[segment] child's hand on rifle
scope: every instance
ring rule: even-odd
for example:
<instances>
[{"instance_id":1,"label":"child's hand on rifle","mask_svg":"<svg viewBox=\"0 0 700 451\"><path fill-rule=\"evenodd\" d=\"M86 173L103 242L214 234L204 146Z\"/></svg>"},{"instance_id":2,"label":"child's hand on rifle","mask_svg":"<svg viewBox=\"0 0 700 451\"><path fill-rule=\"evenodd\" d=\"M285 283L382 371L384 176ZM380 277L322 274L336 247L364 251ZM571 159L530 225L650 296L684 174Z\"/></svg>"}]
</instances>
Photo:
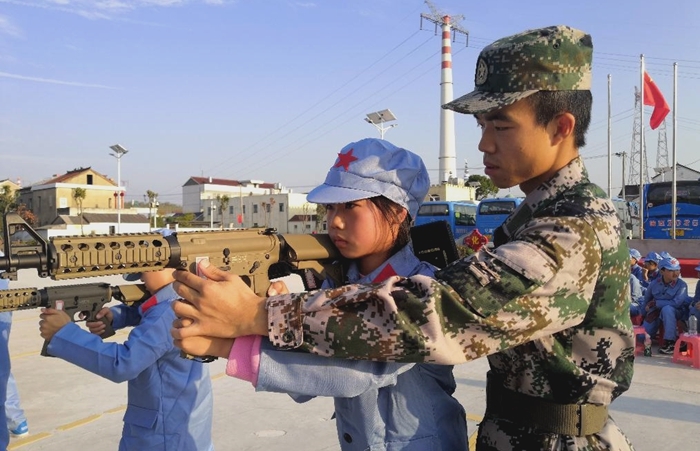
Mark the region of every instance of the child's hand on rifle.
<instances>
[{"instance_id":1,"label":"child's hand on rifle","mask_svg":"<svg viewBox=\"0 0 700 451\"><path fill-rule=\"evenodd\" d=\"M174 339L175 346L181 349L188 354L198 356L214 356L224 358L228 358L230 354L234 342L234 338L217 338L205 336L193 336L188 338L178 339ZM179 329L189 326L193 323L193 320L186 318L179 318L173 321L173 331Z\"/></svg>"},{"instance_id":2,"label":"child's hand on rifle","mask_svg":"<svg viewBox=\"0 0 700 451\"><path fill-rule=\"evenodd\" d=\"M46 341L50 341L55 334L58 331L67 324L71 322L70 318L64 311L51 308L42 308L40 317L41 319L39 324L40 334Z\"/></svg>"},{"instance_id":3,"label":"child's hand on rifle","mask_svg":"<svg viewBox=\"0 0 700 451\"><path fill-rule=\"evenodd\" d=\"M90 332L97 335L101 335L105 332L106 328L106 323L111 324L113 320L113 314L109 307L103 307L96 315L97 321L86 322L86 325Z\"/></svg>"}]
</instances>

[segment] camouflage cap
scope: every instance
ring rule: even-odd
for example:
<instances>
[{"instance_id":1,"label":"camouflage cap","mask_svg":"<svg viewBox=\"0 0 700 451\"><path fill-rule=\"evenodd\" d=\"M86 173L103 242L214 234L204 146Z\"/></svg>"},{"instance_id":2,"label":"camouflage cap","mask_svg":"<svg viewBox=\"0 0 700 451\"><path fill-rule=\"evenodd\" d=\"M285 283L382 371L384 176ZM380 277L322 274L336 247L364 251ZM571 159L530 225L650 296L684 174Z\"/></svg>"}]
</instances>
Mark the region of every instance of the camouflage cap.
<instances>
[{"instance_id":1,"label":"camouflage cap","mask_svg":"<svg viewBox=\"0 0 700 451\"><path fill-rule=\"evenodd\" d=\"M480 114L512 104L539 91L574 90L591 90L592 39L590 35L567 26L552 26L527 31L497 40L483 49L478 57L475 75L475 90L442 106L444 108L467 114Z\"/></svg>"}]
</instances>

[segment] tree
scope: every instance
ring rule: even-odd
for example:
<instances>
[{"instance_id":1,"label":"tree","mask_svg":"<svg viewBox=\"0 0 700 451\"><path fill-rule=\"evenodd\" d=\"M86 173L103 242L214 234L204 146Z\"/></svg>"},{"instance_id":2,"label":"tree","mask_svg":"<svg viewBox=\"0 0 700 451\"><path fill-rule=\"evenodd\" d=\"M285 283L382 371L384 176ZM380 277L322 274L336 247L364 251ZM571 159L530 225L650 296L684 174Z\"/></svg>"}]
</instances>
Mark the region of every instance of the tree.
<instances>
[{"instance_id":1,"label":"tree","mask_svg":"<svg viewBox=\"0 0 700 451\"><path fill-rule=\"evenodd\" d=\"M322 231L321 230L321 225L327 213L327 210L324 204L317 204L316 207L315 230L318 232Z\"/></svg>"},{"instance_id":2,"label":"tree","mask_svg":"<svg viewBox=\"0 0 700 451\"><path fill-rule=\"evenodd\" d=\"M229 196L224 194L225 195L217 195L216 198L219 206L220 216L221 229L223 229L224 223L224 213L227 209L229 205L230 201L230 197Z\"/></svg>"},{"instance_id":3,"label":"tree","mask_svg":"<svg viewBox=\"0 0 700 451\"><path fill-rule=\"evenodd\" d=\"M149 213L151 214L151 217L157 217L158 209L157 211L158 205L157 199L159 194L150 190L147 190L146 196L148 200ZM153 227L156 227L156 221L153 221Z\"/></svg>"},{"instance_id":4,"label":"tree","mask_svg":"<svg viewBox=\"0 0 700 451\"><path fill-rule=\"evenodd\" d=\"M16 201L17 197L16 193L12 191L11 187L8 185L3 185L0 191L0 213L4 214L16 207Z\"/></svg>"},{"instance_id":5,"label":"tree","mask_svg":"<svg viewBox=\"0 0 700 451\"><path fill-rule=\"evenodd\" d=\"M86 189L78 187L72 189L72 199L75 201L78 208L78 212L80 219L81 235L84 235L83 224L83 202L86 197Z\"/></svg>"},{"instance_id":6,"label":"tree","mask_svg":"<svg viewBox=\"0 0 700 451\"><path fill-rule=\"evenodd\" d=\"M470 185L473 183L478 183L479 186L476 189L475 195L477 200L481 200L485 198L498 193L499 189L488 176L474 174L469 176L467 180L467 184Z\"/></svg>"}]
</instances>

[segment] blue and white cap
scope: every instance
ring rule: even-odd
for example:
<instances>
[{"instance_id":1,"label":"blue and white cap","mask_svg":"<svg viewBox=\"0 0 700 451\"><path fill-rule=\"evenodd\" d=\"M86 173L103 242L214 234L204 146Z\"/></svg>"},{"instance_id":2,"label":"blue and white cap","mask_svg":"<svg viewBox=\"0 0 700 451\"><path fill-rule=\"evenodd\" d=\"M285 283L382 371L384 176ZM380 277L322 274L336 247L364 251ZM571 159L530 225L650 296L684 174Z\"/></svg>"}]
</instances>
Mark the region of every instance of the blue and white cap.
<instances>
[{"instance_id":1,"label":"blue and white cap","mask_svg":"<svg viewBox=\"0 0 700 451\"><path fill-rule=\"evenodd\" d=\"M141 279L141 277L142 273L138 272L140 273L123 274L123 279L127 281L137 281ZM153 231L159 233L164 237L171 236L174 232L172 229L164 228Z\"/></svg>"},{"instance_id":2,"label":"blue and white cap","mask_svg":"<svg viewBox=\"0 0 700 451\"><path fill-rule=\"evenodd\" d=\"M681 269L680 264L678 260L672 257L670 258L665 258L660 261L659 264L660 269L664 269L674 271L680 270Z\"/></svg>"},{"instance_id":3,"label":"blue and white cap","mask_svg":"<svg viewBox=\"0 0 700 451\"><path fill-rule=\"evenodd\" d=\"M332 204L349 202L379 196L383 196L405 208L414 220L418 210L427 195L430 184L428 172L422 160L418 155L380 139L368 138L347 145L338 153L338 157L328 173L324 183L307 194L307 201L319 204Z\"/></svg>"},{"instance_id":4,"label":"blue and white cap","mask_svg":"<svg viewBox=\"0 0 700 451\"><path fill-rule=\"evenodd\" d=\"M653 251L650 251L645 257L645 262L650 261L654 262L658 264L662 259L659 254Z\"/></svg>"},{"instance_id":5,"label":"blue and white cap","mask_svg":"<svg viewBox=\"0 0 700 451\"><path fill-rule=\"evenodd\" d=\"M631 248L630 247L629 252L631 258L635 258L636 260L640 260L641 258L641 254L637 249Z\"/></svg>"},{"instance_id":6,"label":"blue and white cap","mask_svg":"<svg viewBox=\"0 0 700 451\"><path fill-rule=\"evenodd\" d=\"M673 257L670 253L666 251L662 251L659 255L662 259L668 259L673 258Z\"/></svg>"}]
</instances>

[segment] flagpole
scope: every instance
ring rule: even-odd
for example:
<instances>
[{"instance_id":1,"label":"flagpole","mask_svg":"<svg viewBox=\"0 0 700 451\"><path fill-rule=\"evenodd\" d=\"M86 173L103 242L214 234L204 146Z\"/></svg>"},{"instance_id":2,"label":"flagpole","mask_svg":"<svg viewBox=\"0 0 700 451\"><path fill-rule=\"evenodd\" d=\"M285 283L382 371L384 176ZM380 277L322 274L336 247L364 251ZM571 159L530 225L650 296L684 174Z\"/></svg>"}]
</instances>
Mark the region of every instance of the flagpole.
<instances>
[{"instance_id":1,"label":"flagpole","mask_svg":"<svg viewBox=\"0 0 700 451\"><path fill-rule=\"evenodd\" d=\"M644 63L644 55L640 53L640 101L639 105L640 111L640 165L639 194L640 228L640 239L644 239L644 224L645 210L644 187L644 164L643 164L645 155L644 136L644 74L645 70Z\"/></svg>"},{"instance_id":2,"label":"flagpole","mask_svg":"<svg viewBox=\"0 0 700 451\"><path fill-rule=\"evenodd\" d=\"M677 76L678 64L674 61L673 68L673 113L672 120L673 124L672 157L672 227L671 231L672 233L672 239L676 239L676 215L677 193L677 175L676 171L677 163L677 148L676 146L677 142L676 138L677 134Z\"/></svg>"},{"instance_id":3,"label":"flagpole","mask_svg":"<svg viewBox=\"0 0 700 451\"><path fill-rule=\"evenodd\" d=\"M611 199L613 197L612 192L612 149L611 126L611 74L608 74L608 134L608 195Z\"/></svg>"}]
</instances>

